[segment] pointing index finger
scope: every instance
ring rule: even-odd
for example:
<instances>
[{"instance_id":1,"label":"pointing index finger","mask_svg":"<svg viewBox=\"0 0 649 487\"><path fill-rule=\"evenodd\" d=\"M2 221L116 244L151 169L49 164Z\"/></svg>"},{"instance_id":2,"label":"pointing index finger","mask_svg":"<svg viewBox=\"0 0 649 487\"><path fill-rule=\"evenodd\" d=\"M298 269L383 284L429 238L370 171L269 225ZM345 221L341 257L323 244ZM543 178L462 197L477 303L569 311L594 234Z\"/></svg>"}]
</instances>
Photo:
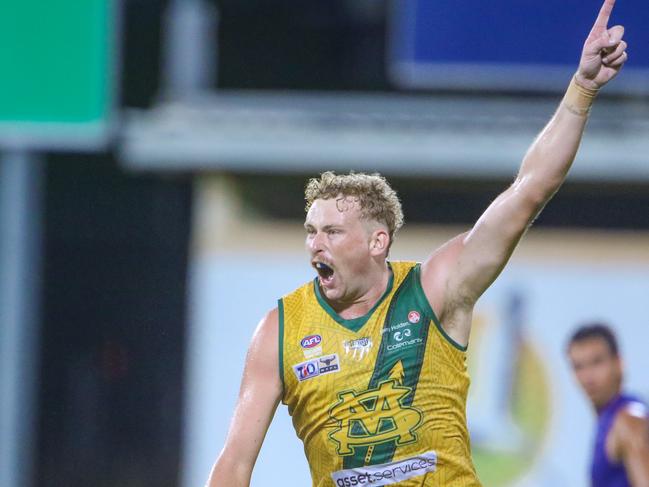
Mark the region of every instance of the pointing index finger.
<instances>
[{"instance_id":1,"label":"pointing index finger","mask_svg":"<svg viewBox=\"0 0 649 487\"><path fill-rule=\"evenodd\" d=\"M600 31L606 30L609 19L615 4L615 0L605 0L599 12L597 19L596 19L591 32Z\"/></svg>"}]
</instances>

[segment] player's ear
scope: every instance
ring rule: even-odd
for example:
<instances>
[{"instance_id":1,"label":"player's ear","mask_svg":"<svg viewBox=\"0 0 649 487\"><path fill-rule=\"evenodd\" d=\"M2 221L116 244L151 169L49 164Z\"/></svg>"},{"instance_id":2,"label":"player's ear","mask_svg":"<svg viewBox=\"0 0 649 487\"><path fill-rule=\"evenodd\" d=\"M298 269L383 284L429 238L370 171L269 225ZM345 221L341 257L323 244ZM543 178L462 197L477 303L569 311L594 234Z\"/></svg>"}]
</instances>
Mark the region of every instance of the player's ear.
<instances>
[{"instance_id":1,"label":"player's ear","mask_svg":"<svg viewBox=\"0 0 649 487\"><path fill-rule=\"evenodd\" d=\"M389 235L386 229L382 227L377 227L379 228L375 229L371 236L370 245L370 250L373 255L379 255L383 253L387 253L389 245L390 239Z\"/></svg>"}]
</instances>

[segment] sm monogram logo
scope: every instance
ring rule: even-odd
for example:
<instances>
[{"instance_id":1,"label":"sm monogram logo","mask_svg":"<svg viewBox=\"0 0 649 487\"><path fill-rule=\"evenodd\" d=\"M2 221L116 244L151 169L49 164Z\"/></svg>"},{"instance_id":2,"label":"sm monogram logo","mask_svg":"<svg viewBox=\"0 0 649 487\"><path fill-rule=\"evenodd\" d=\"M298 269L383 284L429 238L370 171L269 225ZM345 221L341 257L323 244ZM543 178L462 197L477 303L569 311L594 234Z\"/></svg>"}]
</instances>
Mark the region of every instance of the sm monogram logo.
<instances>
[{"instance_id":1,"label":"sm monogram logo","mask_svg":"<svg viewBox=\"0 0 649 487\"><path fill-rule=\"evenodd\" d=\"M337 444L337 453L344 456L355 454L354 447L371 446L390 441L395 441L399 446L414 442L418 439L415 431L422 423L422 413L416 409L403 404L405 397L411 392L412 388L398 385L397 379L390 379L380 383L378 387L358 393L351 390L338 392L338 400L329 410L330 419L334 422L337 428L329 434L329 438Z\"/></svg>"}]
</instances>

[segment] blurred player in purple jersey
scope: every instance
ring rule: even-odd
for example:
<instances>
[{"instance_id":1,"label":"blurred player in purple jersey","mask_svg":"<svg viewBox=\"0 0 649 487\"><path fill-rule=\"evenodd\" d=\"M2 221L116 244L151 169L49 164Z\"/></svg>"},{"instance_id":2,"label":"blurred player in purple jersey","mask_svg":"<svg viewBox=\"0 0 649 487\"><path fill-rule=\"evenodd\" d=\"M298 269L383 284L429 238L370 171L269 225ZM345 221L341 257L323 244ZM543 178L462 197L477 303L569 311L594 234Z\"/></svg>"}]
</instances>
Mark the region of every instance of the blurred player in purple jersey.
<instances>
[{"instance_id":1,"label":"blurred player in purple jersey","mask_svg":"<svg viewBox=\"0 0 649 487\"><path fill-rule=\"evenodd\" d=\"M591 467L591 487L649 487L649 409L640 399L622 392L623 376L623 366L615 335L607 325L594 323L581 327L573 333L568 345L568 355L577 380L591 402L597 414L597 429Z\"/></svg>"}]
</instances>

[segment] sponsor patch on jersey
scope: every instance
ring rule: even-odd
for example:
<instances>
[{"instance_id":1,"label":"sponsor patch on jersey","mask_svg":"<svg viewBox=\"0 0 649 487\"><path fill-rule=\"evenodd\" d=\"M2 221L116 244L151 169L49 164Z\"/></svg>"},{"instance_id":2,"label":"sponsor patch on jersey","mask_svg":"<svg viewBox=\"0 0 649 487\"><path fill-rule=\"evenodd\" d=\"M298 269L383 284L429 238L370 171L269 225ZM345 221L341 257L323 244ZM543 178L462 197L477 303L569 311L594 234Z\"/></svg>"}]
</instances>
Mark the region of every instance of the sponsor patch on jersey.
<instances>
[{"instance_id":1,"label":"sponsor patch on jersey","mask_svg":"<svg viewBox=\"0 0 649 487\"><path fill-rule=\"evenodd\" d=\"M331 476L337 487L349 487L362 485L383 486L397 483L427 473L435 471L437 466L437 455L435 451L430 451L413 457L393 462L363 467L360 467L333 472Z\"/></svg>"},{"instance_id":2,"label":"sponsor patch on jersey","mask_svg":"<svg viewBox=\"0 0 649 487\"><path fill-rule=\"evenodd\" d=\"M415 324L419 322L421 318L420 313L414 310L413 310L408 313L408 317L407 318L410 323Z\"/></svg>"},{"instance_id":3,"label":"sponsor patch on jersey","mask_svg":"<svg viewBox=\"0 0 649 487\"><path fill-rule=\"evenodd\" d=\"M340 366L338 354L331 354L307 361L293 366L294 373L300 382L311 378L330 373L336 372L340 370Z\"/></svg>"},{"instance_id":4,"label":"sponsor patch on jersey","mask_svg":"<svg viewBox=\"0 0 649 487\"><path fill-rule=\"evenodd\" d=\"M392 343L387 344L387 350L391 352L398 350L405 349L420 345L425 342L422 338L416 337L418 336L413 337L413 333L411 329L407 328L400 327L397 325L391 328L397 329L395 330L392 336Z\"/></svg>"},{"instance_id":5,"label":"sponsor patch on jersey","mask_svg":"<svg viewBox=\"0 0 649 487\"><path fill-rule=\"evenodd\" d=\"M393 337L396 342L400 342L406 339L412 335L412 331L408 328L404 329L406 330L400 331L396 331L393 336Z\"/></svg>"},{"instance_id":6,"label":"sponsor patch on jersey","mask_svg":"<svg viewBox=\"0 0 649 487\"><path fill-rule=\"evenodd\" d=\"M405 322L401 322L382 329L382 334L391 333L391 343L388 343L387 350L391 352L398 350L405 349L420 345L425 341L414 334L410 327L414 324L407 321Z\"/></svg>"},{"instance_id":7,"label":"sponsor patch on jersey","mask_svg":"<svg viewBox=\"0 0 649 487\"><path fill-rule=\"evenodd\" d=\"M343 346L346 355L351 355L352 358L356 360L361 360L368 354L372 347L373 343L370 337L365 337L353 340L348 340L343 342Z\"/></svg>"},{"instance_id":8,"label":"sponsor patch on jersey","mask_svg":"<svg viewBox=\"0 0 649 487\"><path fill-rule=\"evenodd\" d=\"M344 347L351 350L358 349L366 348L371 345L372 342L370 337L364 337L362 338L353 340L349 340L344 342Z\"/></svg>"},{"instance_id":9,"label":"sponsor patch on jersey","mask_svg":"<svg viewBox=\"0 0 649 487\"><path fill-rule=\"evenodd\" d=\"M333 354L321 357L318 360L320 368L320 375L340 370L339 358L337 354Z\"/></svg>"},{"instance_id":10,"label":"sponsor patch on jersey","mask_svg":"<svg viewBox=\"0 0 649 487\"><path fill-rule=\"evenodd\" d=\"M312 358L317 357L323 354L323 351L322 346L316 346L318 347L303 349L303 351L304 357L308 359Z\"/></svg>"},{"instance_id":11,"label":"sponsor patch on jersey","mask_svg":"<svg viewBox=\"0 0 649 487\"><path fill-rule=\"evenodd\" d=\"M410 333L406 333L411 330L406 330L403 334L395 333L395 343L391 343L387 346L387 350L391 352L398 350L407 349L412 347L421 345L425 341L418 337L410 339Z\"/></svg>"},{"instance_id":12,"label":"sponsor patch on jersey","mask_svg":"<svg viewBox=\"0 0 649 487\"><path fill-rule=\"evenodd\" d=\"M401 329L405 327L408 327L412 324L408 322L402 322L395 324L388 327L384 327L381 332L383 334L396 331Z\"/></svg>"}]
</instances>

